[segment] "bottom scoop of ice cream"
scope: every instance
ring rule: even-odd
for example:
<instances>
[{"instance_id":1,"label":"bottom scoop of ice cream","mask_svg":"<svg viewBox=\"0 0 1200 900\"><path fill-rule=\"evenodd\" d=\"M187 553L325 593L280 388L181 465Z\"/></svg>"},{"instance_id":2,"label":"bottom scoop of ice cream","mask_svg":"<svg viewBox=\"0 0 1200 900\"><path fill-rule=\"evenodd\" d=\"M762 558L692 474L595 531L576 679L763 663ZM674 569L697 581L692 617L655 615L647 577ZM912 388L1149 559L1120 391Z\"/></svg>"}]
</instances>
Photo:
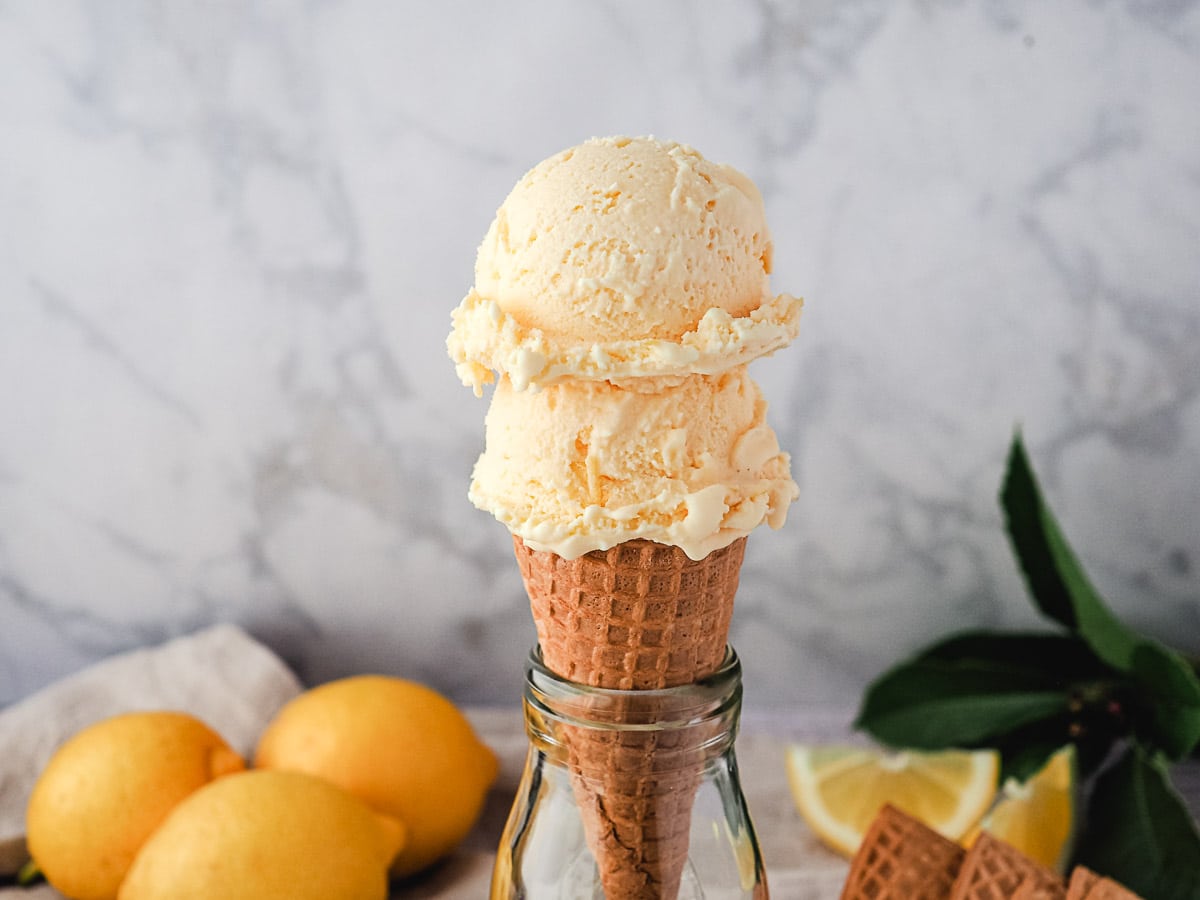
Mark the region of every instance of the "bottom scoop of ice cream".
<instances>
[{"instance_id":1,"label":"bottom scoop of ice cream","mask_svg":"<svg viewBox=\"0 0 1200 900\"><path fill-rule=\"evenodd\" d=\"M538 392L516 391L506 379L498 384L487 418L485 450L476 465L469 495L474 503L495 516L530 547L570 559L639 538L679 547L695 560L744 536L764 522L779 528L798 490L789 473L789 461L766 422L766 402L743 366L718 375L693 375L671 385L648 380L621 386L600 382L550 386Z\"/></svg>"}]
</instances>

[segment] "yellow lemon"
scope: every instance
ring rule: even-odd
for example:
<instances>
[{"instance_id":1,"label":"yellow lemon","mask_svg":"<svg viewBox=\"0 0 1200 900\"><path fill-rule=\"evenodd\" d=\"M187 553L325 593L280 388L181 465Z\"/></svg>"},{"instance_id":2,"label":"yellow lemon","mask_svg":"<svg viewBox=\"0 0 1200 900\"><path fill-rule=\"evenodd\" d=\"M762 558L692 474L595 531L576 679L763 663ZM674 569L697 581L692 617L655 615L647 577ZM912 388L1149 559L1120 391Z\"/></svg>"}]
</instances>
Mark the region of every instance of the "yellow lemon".
<instances>
[{"instance_id":1,"label":"yellow lemon","mask_svg":"<svg viewBox=\"0 0 1200 900\"><path fill-rule=\"evenodd\" d=\"M969 848L981 830L986 830L1042 864L1062 872L1066 862L1074 827L1075 771L1073 745L1068 745L1055 753L1040 770L1025 782L1007 781L1002 787L998 801L962 842Z\"/></svg>"},{"instance_id":2,"label":"yellow lemon","mask_svg":"<svg viewBox=\"0 0 1200 900\"><path fill-rule=\"evenodd\" d=\"M402 876L418 872L448 853L465 837L480 814L487 791L497 774L498 762L493 752L479 740L468 721L450 701L430 688L411 681L385 676L363 675L330 682L294 698L277 715L261 737L256 753L257 766L300 771L326 778L367 802L373 808L402 820L408 829L408 842L391 866L394 874Z\"/></svg>"},{"instance_id":3,"label":"yellow lemon","mask_svg":"<svg viewBox=\"0 0 1200 900\"><path fill-rule=\"evenodd\" d=\"M77 900L111 900L141 845L179 802L214 778L244 769L243 760L208 726L188 714L166 711L129 713L100 721L78 732L57 750L36 781L27 809L26 826L29 851L49 882L62 893Z\"/></svg>"},{"instance_id":4,"label":"yellow lemon","mask_svg":"<svg viewBox=\"0 0 1200 900\"><path fill-rule=\"evenodd\" d=\"M878 810L887 802L913 816L952 840L959 840L981 818L995 795L999 758L994 751L889 752L865 747L790 745L785 762L795 804L815 833L828 845L847 856L853 856Z\"/></svg>"},{"instance_id":5,"label":"yellow lemon","mask_svg":"<svg viewBox=\"0 0 1200 900\"><path fill-rule=\"evenodd\" d=\"M405 840L403 824L373 811L366 804L324 780L299 773L272 771L250 771L230 776L199 789L177 806L143 846L121 887L117 900L385 900L388 890L388 865Z\"/></svg>"}]
</instances>

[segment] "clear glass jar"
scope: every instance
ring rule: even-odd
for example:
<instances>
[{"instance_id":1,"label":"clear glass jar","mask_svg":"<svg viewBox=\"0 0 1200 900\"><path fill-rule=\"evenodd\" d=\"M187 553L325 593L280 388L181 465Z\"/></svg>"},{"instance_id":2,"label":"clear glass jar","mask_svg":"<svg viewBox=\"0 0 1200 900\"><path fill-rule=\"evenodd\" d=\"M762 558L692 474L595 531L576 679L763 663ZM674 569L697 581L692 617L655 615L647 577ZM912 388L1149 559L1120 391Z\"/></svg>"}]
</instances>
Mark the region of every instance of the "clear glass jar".
<instances>
[{"instance_id":1,"label":"clear glass jar","mask_svg":"<svg viewBox=\"0 0 1200 900\"><path fill-rule=\"evenodd\" d=\"M491 900L765 900L769 896L760 851L740 785L734 750L742 697L740 662L731 648L721 669L697 683L658 690L625 691L595 688L562 679L547 670L536 648L527 661L523 708L530 745L520 786L499 846L491 887Z\"/></svg>"}]
</instances>

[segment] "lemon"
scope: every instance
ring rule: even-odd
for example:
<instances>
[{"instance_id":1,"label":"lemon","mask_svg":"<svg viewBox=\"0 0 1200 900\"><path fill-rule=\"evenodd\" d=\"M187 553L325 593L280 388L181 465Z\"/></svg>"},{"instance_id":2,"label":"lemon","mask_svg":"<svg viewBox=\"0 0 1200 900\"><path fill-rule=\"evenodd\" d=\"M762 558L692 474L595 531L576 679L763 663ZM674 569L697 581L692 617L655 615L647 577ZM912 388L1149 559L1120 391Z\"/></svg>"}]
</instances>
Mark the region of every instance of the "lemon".
<instances>
[{"instance_id":1,"label":"lemon","mask_svg":"<svg viewBox=\"0 0 1200 900\"><path fill-rule=\"evenodd\" d=\"M203 787L181 802L141 848L121 888L117 900L385 900L388 890L388 865L405 840L403 824L372 811L365 803L324 780L296 772L251 771L233 775Z\"/></svg>"},{"instance_id":2,"label":"lemon","mask_svg":"<svg viewBox=\"0 0 1200 900\"><path fill-rule=\"evenodd\" d=\"M27 809L26 826L29 851L49 882L61 893L78 900L112 900L138 849L176 804L214 778L244 769L243 760L208 726L188 714L164 711L131 713L105 719L78 732L56 751L35 783Z\"/></svg>"},{"instance_id":3,"label":"lemon","mask_svg":"<svg viewBox=\"0 0 1200 900\"><path fill-rule=\"evenodd\" d=\"M257 766L299 771L325 778L367 802L373 808L402 820L408 829L408 842L393 863L392 873L401 876L417 873L448 853L466 836L480 814L487 791L497 774L498 762L493 752L479 740L465 716L447 699L427 686L399 678L366 674L331 682L306 692L285 705L262 735L255 755Z\"/></svg>"},{"instance_id":4,"label":"lemon","mask_svg":"<svg viewBox=\"0 0 1200 900\"><path fill-rule=\"evenodd\" d=\"M795 804L814 832L827 844L847 856L853 855L880 808L889 802L952 840L959 840L982 816L995 796L999 759L994 751L889 752L865 747L789 745L785 764Z\"/></svg>"},{"instance_id":5,"label":"lemon","mask_svg":"<svg viewBox=\"0 0 1200 900\"><path fill-rule=\"evenodd\" d=\"M1064 869L1074 828L1075 770L1073 745L1068 745L1053 754L1043 768L1024 782L1006 781L994 806L962 842L969 848L981 830L985 830L1040 863L1061 873Z\"/></svg>"}]
</instances>

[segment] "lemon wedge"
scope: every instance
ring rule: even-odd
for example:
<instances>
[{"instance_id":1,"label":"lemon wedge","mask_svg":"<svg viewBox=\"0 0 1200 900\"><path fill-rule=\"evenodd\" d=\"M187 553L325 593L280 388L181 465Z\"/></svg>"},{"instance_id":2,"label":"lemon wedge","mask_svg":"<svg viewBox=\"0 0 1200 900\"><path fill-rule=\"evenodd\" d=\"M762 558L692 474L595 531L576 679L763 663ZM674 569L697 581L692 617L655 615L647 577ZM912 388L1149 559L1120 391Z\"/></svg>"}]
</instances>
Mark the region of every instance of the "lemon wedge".
<instances>
[{"instance_id":1,"label":"lemon wedge","mask_svg":"<svg viewBox=\"0 0 1200 900\"><path fill-rule=\"evenodd\" d=\"M1029 857L1062 873L1074 831L1075 817L1075 757L1073 745L1068 745L1055 753L1039 771L1024 782L1006 781L994 806L962 841L968 848L982 830L986 830L995 837L1011 845Z\"/></svg>"},{"instance_id":2,"label":"lemon wedge","mask_svg":"<svg viewBox=\"0 0 1200 900\"><path fill-rule=\"evenodd\" d=\"M960 841L980 820L995 798L1000 756L994 751L912 751L890 752L875 748L844 746L813 746L794 744L787 748L786 763L790 787L797 807L814 832L829 846L847 856L853 856L878 810L887 802L915 817L951 840Z\"/></svg>"}]
</instances>

